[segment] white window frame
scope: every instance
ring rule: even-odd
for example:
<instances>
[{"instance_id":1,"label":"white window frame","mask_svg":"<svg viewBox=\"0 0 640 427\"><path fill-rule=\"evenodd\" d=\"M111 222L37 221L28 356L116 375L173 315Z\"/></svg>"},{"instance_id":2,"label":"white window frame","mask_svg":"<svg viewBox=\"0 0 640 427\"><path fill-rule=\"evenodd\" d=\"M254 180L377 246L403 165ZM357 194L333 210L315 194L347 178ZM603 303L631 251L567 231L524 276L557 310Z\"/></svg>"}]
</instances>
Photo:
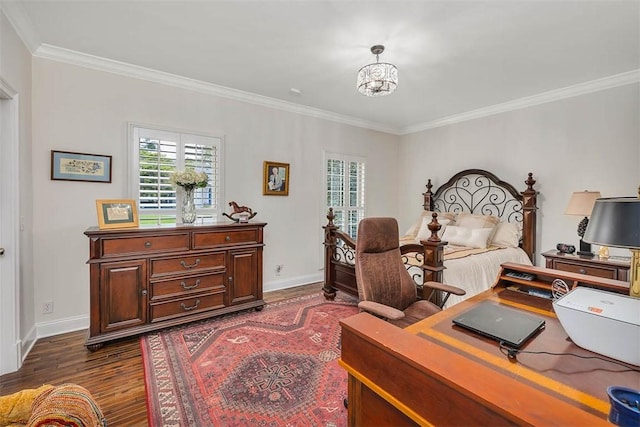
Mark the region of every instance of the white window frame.
<instances>
[{"instance_id":1,"label":"white window frame","mask_svg":"<svg viewBox=\"0 0 640 427\"><path fill-rule=\"evenodd\" d=\"M356 237L358 223L366 214L366 177L367 163L365 157L344 154L332 152L324 152L323 161L323 191L322 191L324 211L323 218L325 218L330 207L334 208L334 214L341 212L342 216L345 220L345 224L340 224L336 223L336 225L341 225L341 229L349 234L354 238ZM345 167L343 176L344 206L329 206L327 202L328 200L328 183L327 164L329 160L336 160L345 162ZM349 165L352 161L363 165L363 170L362 187L359 191L361 202L354 206L350 206L349 176ZM353 226L353 232L350 233L348 227L348 215L349 211L358 211L358 221Z\"/></svg>"},{"instance_id":2,"label":"white window frame","mask_svg":"<svg viewBox=\"0 0 640 427\"><path fill-rule=\"evenodd\" d=\"M213 170L217 170L217 176L213 179L218 191L214 191L212 208L197 208L198 218L195 223L204 222L203 218L210 217L215 222L222 220L224 193L224 135L215 135L194 131L173 129L159 126L136 123L129 123L129 134L131 158L129 176L130 195L136 202L139 216L146 214L151 214L176 217L176 223L180 223L179 213L183 202L183 191L176 191L176 209L149 209L141 210L139 193L140 177L139 173L140 163L139 141L141 137L158 138L164 140L177 142L178 150L184 155L176 157L176 169L181 171L185 168L184 145L189 144L209 145L216 147L218 164Z\"/></svg>"}]
</instances>

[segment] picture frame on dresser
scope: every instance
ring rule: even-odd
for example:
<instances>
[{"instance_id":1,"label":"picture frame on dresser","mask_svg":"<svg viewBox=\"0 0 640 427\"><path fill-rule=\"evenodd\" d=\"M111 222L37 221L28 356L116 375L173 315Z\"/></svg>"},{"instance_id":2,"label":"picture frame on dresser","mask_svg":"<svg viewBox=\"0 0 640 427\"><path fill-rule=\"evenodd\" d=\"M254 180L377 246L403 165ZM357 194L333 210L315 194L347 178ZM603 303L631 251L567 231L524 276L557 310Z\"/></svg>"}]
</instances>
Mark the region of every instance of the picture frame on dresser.
<instances>
[{"instance_id":1,"label":"picture frame on dresser","mask_svg":"<svg viewBox=\"0 0 640 427\"><path fill-rule=\"evenodd\" d=\"M139 226L139 219L135 200L131 199L107 199L103 200L96 200L96 205L98 220L98 227L101 229L111 229L137 227Z\"/></svg>"},{"instance_id":2,"label":"picture frame on dresser","mask_svg":"<svg viewBox=\"0 0 640 427\"><path fill-rule=\"evenodd\" d=\"M51 150L51 180L77 181L107 183L111 183L112 165L112 156L74 152Z\"/></svg>"}]
</instances>

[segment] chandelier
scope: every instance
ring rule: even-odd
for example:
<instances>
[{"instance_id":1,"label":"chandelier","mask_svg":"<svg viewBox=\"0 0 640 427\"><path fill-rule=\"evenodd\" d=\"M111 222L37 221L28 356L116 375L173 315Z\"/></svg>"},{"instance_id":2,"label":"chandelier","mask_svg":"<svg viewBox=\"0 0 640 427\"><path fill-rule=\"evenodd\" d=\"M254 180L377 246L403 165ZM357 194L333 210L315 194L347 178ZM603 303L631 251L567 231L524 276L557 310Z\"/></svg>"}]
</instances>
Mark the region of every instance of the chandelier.
<instances>
[{"instance_id":1,"label":"chandelier","mask_svg":"<svg viewBox=\"0 0 640 427\"><path fill-rule=\"evenodd\" d=\"M366 96L383 96L391 94L396 90L398 83L398 72L395 65L388 63L379 63L379 56L384 50L384 45L373 45L371 49L372 54L376 55L376 63L369 64L361 68L358 73L357 82L357 88L360 93Z\"/></svg>"}]
</instances>

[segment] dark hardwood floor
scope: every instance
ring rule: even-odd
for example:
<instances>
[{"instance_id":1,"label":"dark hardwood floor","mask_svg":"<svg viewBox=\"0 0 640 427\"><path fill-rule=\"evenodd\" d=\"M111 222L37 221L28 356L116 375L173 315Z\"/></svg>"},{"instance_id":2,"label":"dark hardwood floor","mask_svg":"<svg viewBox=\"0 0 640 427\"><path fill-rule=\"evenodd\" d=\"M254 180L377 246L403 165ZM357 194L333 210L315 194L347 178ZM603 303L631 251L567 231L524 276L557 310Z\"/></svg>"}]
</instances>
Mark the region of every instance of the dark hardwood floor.
<instances>
[{"instance_id":1,"label":"dark hardwood floor","mask_svg":"<svg viewBox=\"0 0 640 427\"><path fill-rule=\"evenodd\" d=\"M139 337L134 337L107 344L95 352L88 351L85 347L86 331L78 331L51 337L39 339L27 357L21 369L17 372L0 376L0 395L10 394L26 388L35 388L43 384L59 385L65 383L76 383L89 390L105 414L109 426L147 426L147 410L144 379ZM264 293L264 300L268 303L297 296L320 292L323 284L313 284L277 291Z\"/></svg>"}]
</instances>

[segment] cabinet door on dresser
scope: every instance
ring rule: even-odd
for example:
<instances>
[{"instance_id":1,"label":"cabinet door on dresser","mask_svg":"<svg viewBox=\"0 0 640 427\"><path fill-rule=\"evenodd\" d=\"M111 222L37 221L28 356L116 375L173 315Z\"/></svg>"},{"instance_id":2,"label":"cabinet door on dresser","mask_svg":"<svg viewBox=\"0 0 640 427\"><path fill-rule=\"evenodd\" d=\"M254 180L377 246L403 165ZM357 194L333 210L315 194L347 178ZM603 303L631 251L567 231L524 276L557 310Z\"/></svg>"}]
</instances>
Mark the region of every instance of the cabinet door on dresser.
<instances>
[{"instance_id":1,"label":"cabinet door on dresser","mask_svg":"<svg viewBox=\"0 0 640 427\"><path fill-rule=\"evenodd\" d=\"M259 265L258 249L253 248L238 250L233 250L229 252L229 272L228 283L230 299L230 305L232 305L262 299L262 287L259 280L261 272L261 265Z\"/></svg>"},{"instance_id":2,"label":"cabinet door on dresser","mask_svg":"<svg viewBox=\"0 0 640 427\"><path fill-rule=\"evenodd\" d=\"M100 315L100 332L104 333L145 324L147 320L147 291L146 287L147 279L147 265L146 260L132 260L101 263L100 268L99 293Z\"/></svg>"}]
</instances>

